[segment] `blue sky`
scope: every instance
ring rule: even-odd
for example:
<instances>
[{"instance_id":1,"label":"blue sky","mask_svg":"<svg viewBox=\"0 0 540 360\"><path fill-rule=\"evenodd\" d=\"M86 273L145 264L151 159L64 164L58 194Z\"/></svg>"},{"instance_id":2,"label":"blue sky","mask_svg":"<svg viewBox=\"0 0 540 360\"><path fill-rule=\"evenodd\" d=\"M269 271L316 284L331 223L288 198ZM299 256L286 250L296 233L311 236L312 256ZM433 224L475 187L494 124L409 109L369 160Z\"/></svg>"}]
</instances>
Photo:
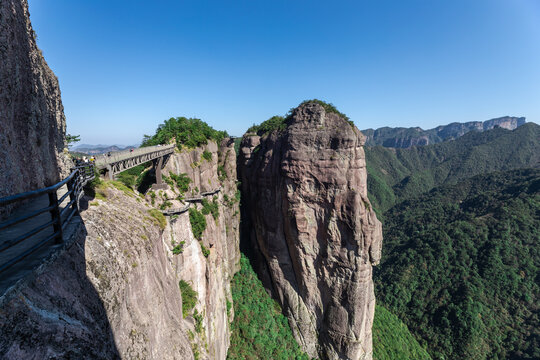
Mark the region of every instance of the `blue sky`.
<instances>
[{"instance_id":1,"label":"blue sky","mask_svg":"<svg viewBox=\"0 0 540 360\"><path fill-rule=\"evenodd\" d=\"M429 128L455 121L476 121L507 115L527 117L528 121L540 123L540 0L495 0L319 1L287 0L175 1L29 0L31 20L47 62L59 78L69 133L80 134L83 143L132 144L140 142L143 134L153 134L159 123L172 116L199 117L217 129L239 136L250 126L277 114L283 114L306 99L317 98L331 102L352 119L360 129L387 126L417 126Z\"/></svg>"}]
</instances>

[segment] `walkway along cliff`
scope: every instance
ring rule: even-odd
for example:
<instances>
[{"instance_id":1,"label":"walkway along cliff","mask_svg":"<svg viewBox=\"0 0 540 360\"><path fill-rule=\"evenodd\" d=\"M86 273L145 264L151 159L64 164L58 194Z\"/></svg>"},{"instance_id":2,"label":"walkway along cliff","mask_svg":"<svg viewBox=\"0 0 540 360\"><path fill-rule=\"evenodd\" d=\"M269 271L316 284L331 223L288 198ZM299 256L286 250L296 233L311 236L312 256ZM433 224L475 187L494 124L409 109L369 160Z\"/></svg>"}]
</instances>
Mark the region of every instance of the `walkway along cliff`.
<instances>
[{"instance_id":1,"label":"walkway along cliff","mask_svg":"<svg viewBox=\"0 0 540 360\"><path fill-rule=\"evenodd\" d=\"M335 113L327 112L320 104L308 102L295 109L287 120L285 130L276 130L262 136L246 134L242 140L239 170L241 175L243 199L243 228L249 233L246 247L255 248L254 255L264 282L277 298L289 320L297 341L310 356L325 359L372 359L371 327L373 321L375 302L372 278L372 266L378 263L381 255L382 237L381 225L370 205L367 195L365 160L363 147L364 137L356 127Z\"/></svg>"}]
</instances>

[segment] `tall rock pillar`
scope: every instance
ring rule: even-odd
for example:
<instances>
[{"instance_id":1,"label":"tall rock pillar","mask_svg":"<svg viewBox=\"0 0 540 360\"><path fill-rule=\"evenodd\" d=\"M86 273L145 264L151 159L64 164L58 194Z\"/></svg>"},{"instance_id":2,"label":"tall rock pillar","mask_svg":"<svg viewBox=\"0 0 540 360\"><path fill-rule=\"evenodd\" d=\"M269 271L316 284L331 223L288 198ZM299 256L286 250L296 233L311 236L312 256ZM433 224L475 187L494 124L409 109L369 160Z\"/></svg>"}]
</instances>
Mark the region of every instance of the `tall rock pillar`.
<instances>
[{"instance_id":1,"label":"tall rock pillar","mask_svg":"<svg viewBox=\"0 0 540 360\"><path fill-rule=\"evenodd\" d=\"M382 242L382 230L367 196L367 176L363 146L365 138L357 128L335 113L330 113L317 103L306 103L294 110L288 120L286 130L272 132L261 137L245 135L242 144L240 166L245 213L249 214L250 242L260 256L267 276L266 282L280 302L289 320L297 341L310 356L325 359L372 359L372 341L371 334L375 305L371 267L380 261Z\"/></svg>"}]
</instances>

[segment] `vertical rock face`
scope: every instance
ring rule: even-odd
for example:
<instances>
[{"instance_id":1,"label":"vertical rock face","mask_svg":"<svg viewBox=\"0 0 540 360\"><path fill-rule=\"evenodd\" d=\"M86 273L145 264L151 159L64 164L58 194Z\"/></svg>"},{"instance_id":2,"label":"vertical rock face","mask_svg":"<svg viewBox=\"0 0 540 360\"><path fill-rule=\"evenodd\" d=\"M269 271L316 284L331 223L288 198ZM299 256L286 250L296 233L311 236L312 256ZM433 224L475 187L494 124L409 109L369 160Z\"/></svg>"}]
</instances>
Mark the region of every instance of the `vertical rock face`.
<instances>
[{"instance_id":1,"label":"vertical rock face","mask_svg":"<svg viewBox=\"0 0 540 360\"><path fill-rule=\"evenodd\" d=\"M299 343L310 356L326 359L371 359L372 349L371 331L375 302L372 279L372 266L378 263L381 255L382 237L381 225L371 207L367 195L367 177L363 147L364 137L355 127L334 113L326 113L322 105L307 103L294 110L285 131L274 132L262 137L246 135L242 142L240 164L245 210L249 217L251 232L250 236L253 246L259 249L272 288L281 303Z\"/></svg>"},{"instance_id":2,"label":"vertical rock face","mask_svg":"<svg viewBox=\"0 0 540 360\"><path fill-rule=\"evenodd\" d=\"M201 331L197 332L191 317L187 317L188 329L193 334L192 345L200 354L200 359L225 359L230 341L230 330L229 325L233 318L232 308L226 304L232 302L230 284L234 273L239 270L240 253L239 248L239 212L238 203L233 201L237 190L236 183L236 155L233 141L226 139L220 145L210 142L206 147L174 154L163 171L166 176L170 172L177 174L186 174L192 180L191 189L199 189L195 193L211 192L216 189L221 189L217 194L208 197L209 202L215 199L219 204L218 208L219 214L215 220L212 215L206 215L207 226L199 242L193 235L188 212L179 215L172 220L163 237L171 240L167 243L170 248L169 257L178 278L188 282L197 293L197 303L195 307L198 313L203 315ZM172 248L181 241L185 241L183 253L173 256ZM205 150L212 154L211 160L205 160L202 155ZM202 246L209 250L208 258L203 255ZM191 207L200 209L202 205L195 203ZM168 194L171 199L175 194ZM190 197L189 191L185 196Z\"/></svg>"},{"instance_id":3,"label":"vertical rock face","mask_svg":"<svg viewBox=\"0 0 540 360\"><path fill-rule=\"evenodd\" d=\"M0 155L0 197L34 189L52 184L58 181L61 175L66 175L69 168L63 155L65 137L65 120L58 81L55 75L49 68L35 42L35 35L29 19L28 5L26 0L1 0L0 5Z\"/></svg>"}]
</instances>

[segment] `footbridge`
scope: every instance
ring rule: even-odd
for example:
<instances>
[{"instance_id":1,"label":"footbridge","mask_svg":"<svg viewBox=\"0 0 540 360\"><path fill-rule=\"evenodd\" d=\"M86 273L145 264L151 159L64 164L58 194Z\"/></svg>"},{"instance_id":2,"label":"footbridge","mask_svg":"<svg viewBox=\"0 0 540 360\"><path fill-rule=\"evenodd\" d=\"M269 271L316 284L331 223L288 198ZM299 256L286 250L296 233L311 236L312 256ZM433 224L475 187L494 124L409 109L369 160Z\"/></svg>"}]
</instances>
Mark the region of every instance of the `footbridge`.
<instances>
[{"instance_id":1,"label":"footbridge","mask_svg":"<svg viewBox=\"0 0 540 360\"><path fill-rule=\"evenodd\" d=\"M119 151L115 152L110 152L106 154L97 156L95 162L96 167L100 170L105 170L107 177L112 180L116 174L152 160L156 174L156 184L152 187L155 189L165 188L167 186L163 183L161 170L167 161L170 155L174 153L175 144L171 144L169 145L162 145L138 148L136 149Z\"/></svg>"},{"instance_id":2,"label":"footbridge","mask_svg":"<svg viewBox=\"0 0 540 360\"><path fill-rule=\"evenodd\" d=\"M208 192L203 192L199 194L200 195L194 197L186 198L183 201L188 203L183 207L181 208L176 208L167 210L163 210L162 213L169 216L171 215L175 215L183 213L189 210L191 203L200 202L204 199L204 197L215 195L221 191L221 187L220 187Z\"/></svg>"}]
</instances>

